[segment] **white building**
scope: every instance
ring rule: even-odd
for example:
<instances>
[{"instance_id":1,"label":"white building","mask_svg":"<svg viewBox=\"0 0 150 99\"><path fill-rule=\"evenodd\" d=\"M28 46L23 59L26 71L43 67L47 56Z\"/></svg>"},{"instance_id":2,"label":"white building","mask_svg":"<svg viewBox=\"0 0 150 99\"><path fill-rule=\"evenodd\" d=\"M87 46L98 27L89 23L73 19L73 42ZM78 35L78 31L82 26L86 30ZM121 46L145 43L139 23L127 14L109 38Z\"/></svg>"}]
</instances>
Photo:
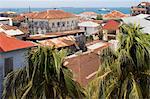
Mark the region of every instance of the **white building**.
<instances>
[{"instance_id":1,"label":"white building","mask_svg":"<svg viewBox=\"0 0 150 99\"><path fill-rule=\"evenodd\" d=\"M0 23L2 24L11 25L12 26L13 25L12 20L11 18L5 17L0 17Z\"/></svg>"},{"instance_id":2,"label":"white building","mask_svg":"<svg viewBox=\"0 0 150 99\"><path fill-rule=\"evenodd\" d=\"M100 28L100 24L98 24L94 22L88 21L84 21L86 22L82 22L78 24L78 25L80 29L85 31L85 33L87 36L90 35L98 33Z\"/></svg>"},{"instance_id":3,"label":"white building","mask_svg":"<svg viewBox=\"0 0 150 99\"><path fill-rule=\"evenodd\" d=\"M123 18L122 19L124 23L129 24L131 24L129 23L140 25L143 29L141 30L145 33L146 33L150 34L150 15L144 14L146 15L141 14L141 15L134 16Z\"/></svg>"},{"instance_id":4,"label":"white building","mask_svg":"<svg viewBox=\"0 0 150 99\"><path fill-rule=\"evenodd\" d=\"M34 34L43 34L51 32L58 32L72 30L77 29L78 19L78 17L73 14L66 12L65 12L62 10L46 10L48 11L38 12L30 13L22 15L24 16L29 19L28 20L28 21L30 32Z\"/></svg>"},{"instance_id":5,"label":"white building","mask_svg":"<svg viewBox=\"0 0 150 99\"><path fill-rule=\"evenodd\" d=\"M0 33L0 96L1 98L2 88L2 83L4 78L7 74L13 70L14 70L23 66L24 66L28 65L27 58L26 59L27 55L28 51L31 47L36 46L33 43L19 40L13 37L9 37L6 35L2 33Z\"/></svg>"}]
</instances>

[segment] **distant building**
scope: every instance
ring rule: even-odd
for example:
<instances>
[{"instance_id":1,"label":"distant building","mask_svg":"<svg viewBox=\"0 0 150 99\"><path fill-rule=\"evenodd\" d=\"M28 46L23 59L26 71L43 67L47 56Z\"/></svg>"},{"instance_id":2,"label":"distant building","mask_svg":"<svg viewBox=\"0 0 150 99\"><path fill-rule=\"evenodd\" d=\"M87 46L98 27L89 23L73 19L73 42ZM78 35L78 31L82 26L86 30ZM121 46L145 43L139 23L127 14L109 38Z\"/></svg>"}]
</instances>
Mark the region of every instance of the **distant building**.
<instances>
[{"instance_id":1,"label":"distant building","mask_svg":"<svg viewBox=\"0 0 150 99\"><path fill-rule=\"evenodd\" d=\"M24 14L21 15L24 16L25 16L27 20L26 21L29 28L30 33L33 34L43 34L51 32L59 32L71 30L77 29L78 19L78 17L73 14L66 12L65 12L62 10L48 10L46 11L40 12L36 12Z\"/></svg>"},{"instance_id":2,"label":"distant building","mask_svg":"<svg viewBox=\"0 0 150 99\"><path fill-rule=\"evenodd\" d=\"M24 39L22 38L26 37L27 33L23 33L25 32L21 30L15 26L6 25L4 24L0 24L0 32L3 32L9 36L15 37L19 39Z\"/></svg>"},{"instance_id":3,"label":"distant building","mask_svg":"<svg viewBox=\"0 0 150 99\"><path fill-rule=\"evenodd\" d=\"M131 11L133 16L135 15L142 14L150 14L150 2L141 2L139 5L131 7Z\"/></svg>"},{"instance_id":4,"label":"distant building","mask_svg":"<svg viewBox=\"0 0 150 99\"><path fill-rule=\"evenodd\" d=\"M8 11L6 12L0 12L0 17L12 17L17 15L16 12Z\"/></svg>"},{"instance_id":5,"label":"distant building","mask_svg":"<svg viewBox=\"0 0 150 99\"><path fill-rule=\"evenodd\" d=\"M116 21L112 20L109 20L109 21L105 23L102 27L103 39L104 40L106 41L114 39L112 40L116 40L117 34L119 33L119 29L120 23Z\"/></svg>"},{"instance_id":6,"label":"distant building","mask_svg":"<svg viewBox=\"0 0 150 99\"><path fill-rule=\"evenodd\" d=\"M86 22L82 22L78 24L79 28L85 32L85 36L86 34L87 36L99 33L100 28L100 24L90 21L84 21Z\"/></svg>"},{"instance_id":7,"label":"distant building","mask_svg":"<svg viewBox=\"0 0 150 99\"><path fill-rule=\"evenodd\" d=\"M104 20L116 19L120 19L124 17L126 17L130 16L119 11L118 11L115 10L107 14L104 14L103 17Z\"/></svg>"},{"instance_id":8,"label":"distant building","mask_svg":"<svg viewBox=\"0 0 150 99\"><path fill-rule=\"evenodd\" d=\"M27 66L28 65L27 58L28 51L31 47L36 46L33 43L29 42L22 41L17 39L13 37L9 37L3 33L0 33L0 96L1 98L2 88L2 83L4 78L7 74L13 70L14 70L23 66Z\"/></svg>"},{"instance_id":9,"label":"distant building","mask_svg":"<svg viewBox=\"0 0 150 99\"><path fill-rule=\"evenodd\" d=\"M80 19L84 20L83 19L85 20L96 19L98 14L94 12L83 12L78 15L79 17L80 15Z\"/></svg>"},{"instance_id":10,"label":"distant building","mask_svg":"<svg viewBox=\"0 0 150 99\"><path fill-rule=\"evenodd\" d=\"M0 17L0 23L3 24L9 25L12 26L13 25L12 20L12 18L4 17Z\"/></svg>"}]
</instances>

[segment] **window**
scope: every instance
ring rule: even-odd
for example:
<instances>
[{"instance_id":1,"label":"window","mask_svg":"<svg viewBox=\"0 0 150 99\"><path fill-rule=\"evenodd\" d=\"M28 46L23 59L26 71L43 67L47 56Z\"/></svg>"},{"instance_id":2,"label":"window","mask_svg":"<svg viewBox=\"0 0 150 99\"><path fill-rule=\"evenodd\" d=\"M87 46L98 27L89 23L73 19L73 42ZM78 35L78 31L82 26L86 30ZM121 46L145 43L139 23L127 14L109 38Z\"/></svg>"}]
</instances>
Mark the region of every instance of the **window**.
<instances>
[{"instance_id":1,"label":"window","mask_svg":"<svg viewBox=\"0 0 150 99\"><path fill-rule=\"evenodd\" d=\"M38 22L34 22L34 25L38 25Z\"/></svg>"},{"instance_id":2,"label":"window","mask_svg":"<svg viewBox=\"0 0 150 99\"><path fill-rule=\"evenodd\" d=\"M60 22L59 23L58 21L57 26L60 27Z\"/></svg>"},{"instance_id":3,"label":"window","mask_svg":"<svg viewBox=\"0 0 150 99\"><path fill-rule=\"evenodd\" d=\"M68 26L69 25L69 21L67 21Z\"/></svg>"},{"instance_id":4,"label":"window","mask_svg":"<svg viewBox=\"0 0 150 99\"><path fill-rule=\"evenodd\" d=\"M9 57L11 58L5 58L5 64L4 68L5 76L12 71L13 71L13 57Z\"/></svg>"},{"instance_id":5,"label":"window","mask_svg":"<svg viewBox=\"0 0 150 99\"><path fill-rule=\"evenodd\" d=\"M55 23L52 23L52 28L56 27L55 26Z\"/></svg>"},{"instance_id":6,"label":"window","mask_svg":"<svg viewBox=\"0 0 150 99\"><path fill-rule=\"evenodd\" d=\"M65 22L62 22L62 26L65 27Z\"/></svg>"}]
</instances>

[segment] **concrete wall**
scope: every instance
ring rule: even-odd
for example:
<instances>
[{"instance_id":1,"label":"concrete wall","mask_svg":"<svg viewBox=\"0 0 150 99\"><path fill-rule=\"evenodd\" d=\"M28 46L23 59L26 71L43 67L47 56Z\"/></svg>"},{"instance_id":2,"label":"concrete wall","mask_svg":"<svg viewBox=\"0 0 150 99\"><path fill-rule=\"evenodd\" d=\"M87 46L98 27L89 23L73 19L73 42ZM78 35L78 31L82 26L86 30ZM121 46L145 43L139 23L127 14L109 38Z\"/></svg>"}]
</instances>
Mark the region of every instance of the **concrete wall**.
<instances>
[{"instance_id":1,"label":"concrete wall","mask_svg":"<svg viewBox=\"0 0 150 99\"><path fill-rule=\"evenodd\" d=\"M14 70L21 67L28 65L27 58L26 58L28 51L27 49L20 49L22 50L18 50L4 53L0 53L0 96L1 98L2 90L2 85L4 77L4 64L5 58L13 57L13 70Z\"/></svg>"}]
</instances>

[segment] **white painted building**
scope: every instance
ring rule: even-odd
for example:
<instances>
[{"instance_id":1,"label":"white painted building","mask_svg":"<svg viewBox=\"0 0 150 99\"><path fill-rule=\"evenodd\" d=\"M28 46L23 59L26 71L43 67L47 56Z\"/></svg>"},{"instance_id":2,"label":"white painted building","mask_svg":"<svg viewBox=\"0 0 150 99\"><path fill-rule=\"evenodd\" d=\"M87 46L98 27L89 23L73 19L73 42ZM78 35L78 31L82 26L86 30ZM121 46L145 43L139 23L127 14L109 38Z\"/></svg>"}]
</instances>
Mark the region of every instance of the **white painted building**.
<instances>
[{"instance_id":1,"label":"white painted building","mask_svg":"<svg viewBox=\"0 0 150 99\"><path fill-rule=\"evenodd\" d=\"M122 19L124 23L129 24L131 23L132 24L140 25L143 29L141 30L145 33L146 33L150 34L150 15L144 14L146 15L141 14L140 15L134 16L123 18Z\"/></svg>"},{"instance_id":2,"label":"white painted building","mask_svg":"<svg viewBox=\"0 0 150 99\"><path fill-rule=\"evenodd\" d=\"M26 14L22 15L24 16L29 19L28 20L28 21L30 32L34 34L43 34L53 32L59 32L71 30L77 29L78 19L78 17L73 14L66 12L65 12L62 10L46 10L48 11L38 12Z\"/></svg>"},{"instance_id":3,"label":"white painted building","mask_svg":"<svg viewBox=\"0 0 150 99\"><path fill-rule=\"evenodd\" d=\"M87 36L90 35L98 33L100 28L100 24L94 23L96 22L88 21L84 21L86 22L82 22L78 24L78 25L81 30L85 30L84 31Z\"/></svg>"},{"instance_id":4,"label":"white painted building","mask_svg":"<svg viewBox=\"0 0 150 99\"><path fill-rule=\"evenodd\" d=\"M27 55L30 48L36 45L32 44L34 43L19 40L13 37L8 37L6 34L0 33L0 96L1 98L2 90L2 86L3 80L6 75L13 70L14 70L21 67L28 65L27 59Z\"/></svg>"},{"instance_id":5,"label":"white painted building","mask_svg":"<svg viewBox=\"0 0 150 99\"><path fill-rule=\"evenodd\" d=\"M13 25L12 20L11 18L5 17L0 17L0 23L2 24L11 25L12 26Z\"/></svg>"}]
</instances>

